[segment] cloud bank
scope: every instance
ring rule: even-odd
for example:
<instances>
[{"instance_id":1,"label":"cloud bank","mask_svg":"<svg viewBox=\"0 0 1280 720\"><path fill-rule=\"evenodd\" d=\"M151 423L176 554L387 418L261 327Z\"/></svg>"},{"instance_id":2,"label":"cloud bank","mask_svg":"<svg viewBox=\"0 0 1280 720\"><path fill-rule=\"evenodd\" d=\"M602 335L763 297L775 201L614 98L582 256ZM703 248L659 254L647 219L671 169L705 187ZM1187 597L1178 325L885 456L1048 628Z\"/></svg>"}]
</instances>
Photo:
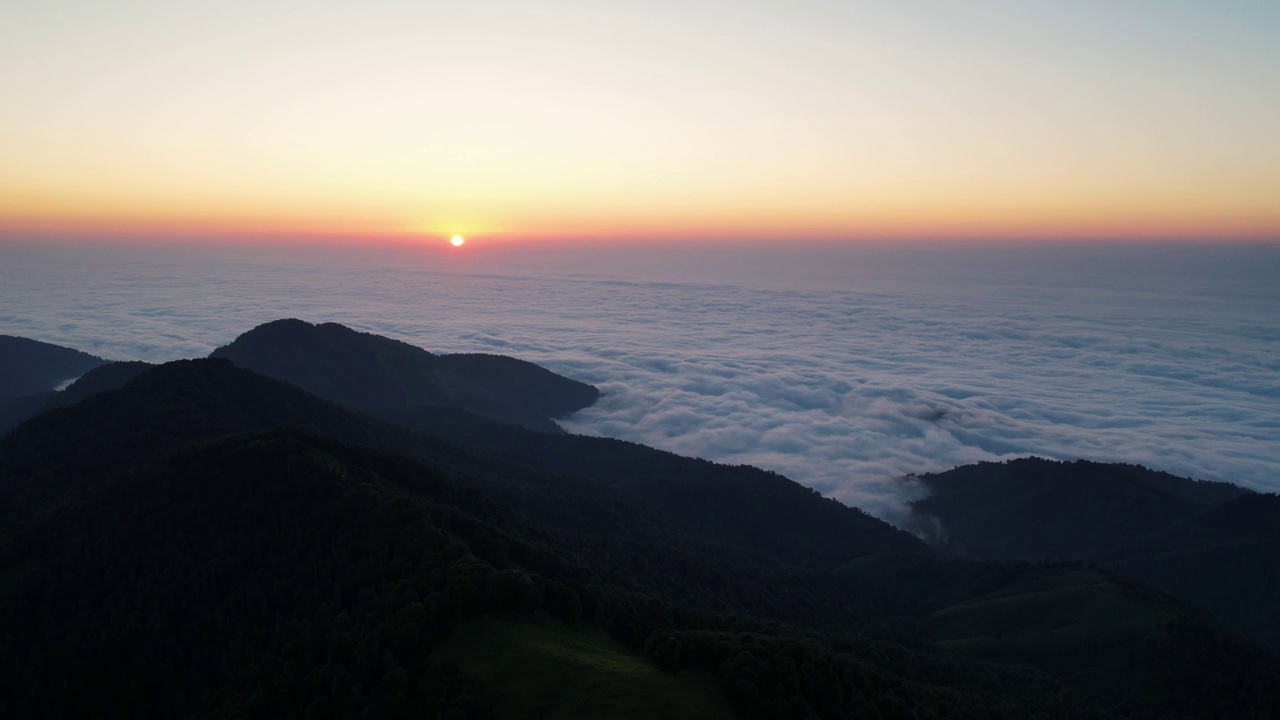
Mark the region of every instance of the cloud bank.
<instances>
[{"instance_id":1,"label":"cloud bank","mask_svg":"<svg viewBox=\"0 0 1280 720\"><path fill-rule=\"evenodd\" d=\"M712 282L680 282L516 264L505 274L466 274L396 262L380 265L326 257L281 262L230 253L202 259L121 251L110 255L7 249L0 280L0 332L63 344L114 359L164 360L202 355L261 322L292 315L315 323L330 320L405 340L437 352L484 351L515 355L603 388L602 401L562 423L572 432L625 438L688 455L772 469L834 497L892 520L912 490L897 478L966 463L1028 455L1133 462L1182 475L1233 482L1273 492L1280 486L1280 298L1262 282L1246 293L1180 288L1163 282L1135 290L1120 281L1090 285L1059 276L956 277L942 266L915 279L876 283L841 278L828 254L809 258L826 282L777 284L767 265Z\"/></svg>"}]
</instances>

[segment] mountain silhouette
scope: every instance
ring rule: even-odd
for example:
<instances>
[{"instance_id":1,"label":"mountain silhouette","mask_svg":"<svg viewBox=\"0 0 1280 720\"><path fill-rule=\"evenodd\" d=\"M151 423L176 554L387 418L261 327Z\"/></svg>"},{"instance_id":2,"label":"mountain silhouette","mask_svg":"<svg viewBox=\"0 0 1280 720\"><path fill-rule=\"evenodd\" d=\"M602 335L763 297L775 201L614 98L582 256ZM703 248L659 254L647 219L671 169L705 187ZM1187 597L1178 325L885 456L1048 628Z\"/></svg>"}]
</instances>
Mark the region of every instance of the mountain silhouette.
<instances>
[{"instance_id":1,"label":"mountain silhouette","mask_svg":"<svg viewBox=\"0 0 1280 720\"><path fill-rule=\"evenodd\" d=\"M32 395L51 390L61 383L70 380L107 361L101 358L73 349L21 337L0 335L0 398L14 398Z\"/></svg>"},{"instance_id":2,"label":"mountain silhouette","mask_svg":"<svg viewBox=\"0 0 1280 720\"><path fill-rule=\"evenodd\" d=\"M485 417L548 432L561 432L553 420L593 404L600 394L595 387L560 376L534 364L504 356L481 354L437 355L407 343L369 333L359 332L335 323L313 325L297 319L284 319L260 325L211 353L210 357L228 359L240 366L294 384L320 396L374 415L411 406L454 406Z\"/></svg>"}]
</instances>

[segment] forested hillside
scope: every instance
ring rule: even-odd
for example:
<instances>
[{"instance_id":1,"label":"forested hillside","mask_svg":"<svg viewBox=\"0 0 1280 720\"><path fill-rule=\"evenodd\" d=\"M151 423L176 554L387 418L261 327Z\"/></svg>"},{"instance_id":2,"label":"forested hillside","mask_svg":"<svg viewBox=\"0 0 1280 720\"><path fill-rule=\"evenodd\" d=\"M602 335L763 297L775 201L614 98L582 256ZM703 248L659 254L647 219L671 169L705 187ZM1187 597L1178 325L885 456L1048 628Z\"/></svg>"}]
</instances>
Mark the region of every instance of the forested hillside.
<instances>
[{"instance_id":1,"label":"forested hillside","mask_svg":"<svg viewBox=\"0 0 1280 720\"><path fill-rule=\"evenodd\" d=\"M1233 637L1163 593L1095 565L955 560L869 515L827 499L774 473L689 459L628 443L531 431L449 408L410 406L378 419L219 359L105 369L70 402L38 414L0 440L0 538L0 717L392 717L1101 718L1272 717L1280 704L1276 657ZM1164 541L1189 547L1270 517L1268 507L1236 505L1254 496L1214 487L1181 489L1185 502L1210 502L1222 512L1167 532ZM1113 557L1111 568L1138 559Z\"/></svg>"}]
</instances>

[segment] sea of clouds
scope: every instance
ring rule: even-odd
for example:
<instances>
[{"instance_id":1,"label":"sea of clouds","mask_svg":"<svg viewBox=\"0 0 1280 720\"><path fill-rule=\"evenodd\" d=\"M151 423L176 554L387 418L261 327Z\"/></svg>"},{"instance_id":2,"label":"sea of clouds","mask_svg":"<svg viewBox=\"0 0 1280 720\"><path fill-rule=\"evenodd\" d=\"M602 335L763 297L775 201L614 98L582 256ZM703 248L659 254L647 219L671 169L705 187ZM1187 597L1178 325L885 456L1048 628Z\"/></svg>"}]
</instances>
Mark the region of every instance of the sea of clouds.
<instances>
[{"instance_id":1,"label":"sea of clouds","mask_svg":"<svg viewBox=\"0 0 1280 720\"><path fill-rule=\"evenodd\" d=\"M112 359L164 360L201 356L257 324L282 317L336 322L404 340L437 352L487 351L522 357L603 389L601 402L561 423L571 432L617 437L716 461L763 466L892 521L916 489L901 477L978 461L1030 455L1137 463L1183 475L1280 491L1280 248L875 248L732 246L469 251L467 256L401 249L371 252L315 248L246 249L109 247L0 244L0 332L76 347Z\"/></svg>"}]
</instances>

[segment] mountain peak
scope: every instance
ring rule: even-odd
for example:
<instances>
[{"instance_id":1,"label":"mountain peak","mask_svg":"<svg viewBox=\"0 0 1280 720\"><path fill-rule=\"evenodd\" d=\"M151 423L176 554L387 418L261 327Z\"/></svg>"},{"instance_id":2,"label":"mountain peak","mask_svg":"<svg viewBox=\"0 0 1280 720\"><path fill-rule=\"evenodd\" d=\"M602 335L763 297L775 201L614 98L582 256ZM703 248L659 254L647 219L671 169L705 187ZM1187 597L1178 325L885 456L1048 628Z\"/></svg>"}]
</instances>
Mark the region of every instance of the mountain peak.
<instances>
[{"instance_id":1,"label":"mountain peak","mask_svg":"<svg viewBox=\"0 0 1280 720\"><path fill-rule=\"evenodd\" d=\"M298 319L283 319L261 325L239 336L235 341L214 351L210 357L227 359L237 365L294 384L327 399L377 416L408 407L433 406L457 407L491 419L523 425L536 430L560 432L553 420L593 404L600 393L596 388L556 374L532 363L498 355L437 355L409 343L353 329L333 322L314 325Z\"/></svg>"}]
</instances>

